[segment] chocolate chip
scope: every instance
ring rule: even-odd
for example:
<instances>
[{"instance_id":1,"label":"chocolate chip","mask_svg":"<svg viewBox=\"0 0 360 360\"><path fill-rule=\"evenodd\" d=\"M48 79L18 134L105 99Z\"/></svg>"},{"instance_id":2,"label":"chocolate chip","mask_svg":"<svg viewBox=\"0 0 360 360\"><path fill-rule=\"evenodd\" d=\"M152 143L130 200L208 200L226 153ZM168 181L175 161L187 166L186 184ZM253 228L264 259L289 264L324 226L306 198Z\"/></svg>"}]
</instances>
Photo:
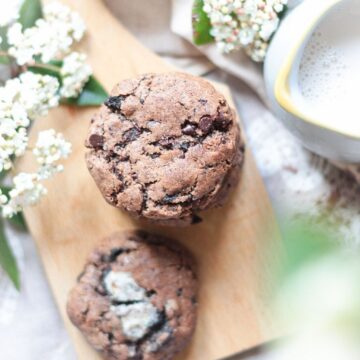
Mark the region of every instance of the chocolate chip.
<instances>
[{"instance_id":1,"label":"chocolate chip","mask_svg":"<svg viewBox=\"0 0 360 360\"><path fill-rule=\"evenodd\" d=\"M120 111L121 109L121 104L126 98L126 96L125 96L119 95L121 96L113 96L108 98L104 103L108 108L114 112Z\"/></svg>"},{"instance_id":2,"label":"chocolate chip","mask_svg":"<svg viewBox=\"0 0 360 360\"><path fill-rule=\"evenodd\" d=\"M231 123L230 119L226 118L220 114L219 116L214 119L208 115L203 116L200 120L199 125L200 128L204 134L208 134L210 132L214 129L220 131L227 131Z\"/></svg>"},{"instance_id":3,"label":"chocolate chip","mask_svg":"<svg viewBox=\"0 0 360 360\"><path fill-rule=\"evenodd\" d=\"M146 291L146 296L148 297L152 297L152 296L157 294L157 292L153 289Z\"/></svg>"},{"instance_id":4,"label":"chocolate chip","mask_svg":"<svg viewBox=\"0 0 360 360\"><path fill-rule=\"evenodd\" d=\"M202 132L205 134L209 133L211 131L213 124L213 120L210 116L206 115L202 117L201 118L199 122L199 126Z\"/></svg>"},{"instance_id":5,"label":"chocolate chip","mask_svg":"<svg viewBox=\"0 0 360 360\"><path fill-rule=\"evenodd\" d=\"M123 137L124 142L127 143L134 141L140 136L141 132L141 130L135 127L134 127L124 132Z\"/></svg>"},{"instance_id":6,"label":"chocolate chip","mask_svg":"<svg viewBox=\"0 0 360 360\"><path fill-rule=\"evenodd\" d=\"M179 147L183 152L187 152L188 148L189 150L190 144L191 143L185 142L184 142L180 144Z\"/></svg>"},{"instance_id":7,"label":"chocolate chip","mask_svg":"<svg viewBox=\"0 0 360 360\"><path fill-rule=\"evenodd\" d=\"M157 152L150 154L150 157L153 159L157 158L161 156L161 154Z\"/></svg>"},{"instance_id":8,"label":"chocolate chip","mask_svg":"<svg viewBox=\"0 0 360 360\"><path fill-rule=\"evenodd\" d=\"M205 99L199 99L198 101L203 105L205 105L207 102L207 100Z\"/></svg>"},{"instance_id":9,"label":"chocolate chip","mask_svg":"<svg viewBox=\"0 0 360 360\"><path fill-rule=\"evenodd\" d=\"M135 250L129 248L113 248L110 252L109 254L104 254L102 257L102 261L105 262L113 262L116 260L118 256L124 253L127 254L128 254ZM111 270L109 267L108 269L104 270L104 272L103 276L105 276L107 272Z\"/></svg>"},{"instance_id":10,"label":"chocolate chip","mask_svg":"<svg viewBox=\"0 0 360 360\"><path fill-rule=\"evenodd\" d=\"M178 195L176 194L174 195L165 195L165 197L163 199L163 203L168 204L168 203L172 203L177 199Z\"/></svg>"},{"instance_id":11,"label":"chocolate chip","mask_svg":"<svg viewBox=\"0 0 360 360\"><path fill-rule=\"evenodd\" d=\"M195 214L194 213L192 220L192 224L197 224L202 222L203 221L202 218Z\"/></svg>"},{"instance_id":12,"label":"chocolate chip","mask_svg":"<svg viewBox=\"0 0 360 360\"><path fill-rule=\"evenodd\" d=\"M178 288L176 293L179 298L182 294L183 292L183 289L182 288Z\"/></svg>"},{"instance_id":13,"label":"chocolate chip","mask_svg":"<svg viewBox=\"0 0 360 360\"><path fill-rule=\"evenodd\" d=\"M220 100L219 103L221 106L225 106L226 105L226 101L224 100Z\"/></svg>"},{"instance_id":14,"label":"chocolate chip","mask_svg":"<svg viewBox=\"0 0 360 360\"><path fill-rule=\"evenodd\" d=\"M182 129L182 133L185 135L193 136L196 135L196 126L195 124L187 123Z\"/></svg>"},{"instance_id":15,"label":"chocolate chip","mask_svg":"<svg viewBox=\"0 0 360 360\"><path fill-rule=\"evenodd\" d=\"M166 139L161 139L159 142L159 143L163 148L168 149L172 149L173 147L173 142L174 142L172 138L164 138Z\"/></svg>"},{"instance_id":16,"label":"chocolate chip","mask_svg":"<svg viewBox=\"0 0 360 360\"><path fill-rule=\"evenodd\" d=\"M215 129L221 131L227 131L231 123L231 120L222 116L220 116L216 118L213 124Z\"/></svg>"},{"instance_id":17,"label":"chocolate chip","mask_svg":"<svg viewBox=\"0 0 360 360\"><path fill-rule=\"evenodd\" d=\"M89 138L89 142L93 148L102 148L102 147L104 143L104 137L98 134L92 134Z\"/></svg>"},{"instance_id":18,"label":"chocolate chip","mask_svg":"<svg viewBox=\"0 0 360 360\"><path fill-rule=\"evenodd\" d=\"M122 248L115 248L110 251L110 254L103 255L103 256L102 260L106 262L114 262L118 256L124 252L126 250Z\"/></svg>"}]
</instances>

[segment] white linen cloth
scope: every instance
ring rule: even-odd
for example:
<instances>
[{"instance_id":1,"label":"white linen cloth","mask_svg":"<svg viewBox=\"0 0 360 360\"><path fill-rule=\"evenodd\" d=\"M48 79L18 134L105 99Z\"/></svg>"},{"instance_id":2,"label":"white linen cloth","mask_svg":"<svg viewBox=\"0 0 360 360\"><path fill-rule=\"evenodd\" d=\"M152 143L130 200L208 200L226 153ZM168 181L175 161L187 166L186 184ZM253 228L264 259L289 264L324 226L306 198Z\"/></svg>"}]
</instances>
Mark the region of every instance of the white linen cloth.
<instances>
[{"instance_id":1,"label":"white linen cloth","mask_svg":"<svg viewBox=\"0 0 360 360\"><path fill-rule=\"evenodd\" d=\"M220 55L214 45L204 47L199 50L185 40L191 36L191 0L106 0L115 15L148 47L176 65L195 74L205 74L209 77L227 83L232 89L235 100L245 128L249 146L253 152L279 218L286 214L308 213L316 217L320 216L325 209L328 213L330 223L341 223L339 238L349 244L360 244L360 188L354 181L322 159L311 154L302 147L271 114L265 106L265 97L261 74L261 67L252 63L247 57L240 52L227 57ZM66 333L55 305L38 258L34 244L29 235L17 233L8 229L10 239L20 266L22 277L22 289L19 294L12 288L8 280L0 270L0 358L8 360L71 360L76 358L72 345ZM224 70L215 71L216 65Z\"/></svg>"}]
</instances>

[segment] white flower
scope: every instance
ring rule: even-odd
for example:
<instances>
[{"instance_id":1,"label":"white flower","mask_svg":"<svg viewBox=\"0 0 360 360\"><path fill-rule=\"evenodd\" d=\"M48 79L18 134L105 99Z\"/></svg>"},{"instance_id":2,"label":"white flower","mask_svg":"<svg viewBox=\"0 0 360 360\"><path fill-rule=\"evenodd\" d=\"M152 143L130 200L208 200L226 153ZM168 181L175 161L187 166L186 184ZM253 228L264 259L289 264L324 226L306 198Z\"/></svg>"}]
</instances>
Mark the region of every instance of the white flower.
<instances>
[{"instance_id":1,"label":"white flower","mask_svg":"<svg viewBox=\"0 0 360 360\"><path fill-rule=\"evenodd\" d=\"M27 127L32 119L38 116L46 115L49 109L58 105L59 97L57 93L59 88L59 81L54 77L41 75L30 72L25 72L18 77L7 81L4 87L0 87L0 120L7 118L12 118L15 122L17 126Z\"/></svg>"},{"instance_id":2,"label":"white flower","mask_svg":"<svg viewBox=\"0 0 360 360\"><path fill-rule=\"evenodd\" d=\"M85 33L86 28L84 22L78 13L72 12L69 8L62 4L58 2L54 2L49 4L44 7L44 18L49 22L60 27L66 25L67 30L66 35L70 38L67 40L73 42L72 38L76 41L80 41Z\"/></svg>"},{"instance_id":3,"label":"white flower","mask_svg":"<svg viewBox=\"0 0 360 360\"><path fill-rule=\"evenodd\" d=\"M51 129L39 132L37 141L33 152L39 164L44 165L49 165L63 158L67 158L71 151L71 145L69 142L65 141L62 134L56 133L54 129Z\"/></svg>"},{"instance_id":4,"label":"white flower","mask_svg":"<svg viewBox=\"0 0 360 360\"><path fill-rule=\"evenodd\" d=\"M3 27L8 25L14 21L18 19L20 6L22 5L23 0L0 0L0 27Z\"/></svg>"},{"instance_id":5,"label":"white flower","mask_svg":"<svg viewBox=\"0 0 360 360\"><path fill-rule=\"evenodd\" d=\"M33 152L40 166L37 173L21 173L13 178L14 187L9 193L9 198L0 192L0 205L2 205L3 217L11 217L18 212L23 210L27 206L35 205L47 192L46 188L41 183L41 181L49 178L55 174L63 170L63 165L55 163L59 160L68 157L71 151L71 144L65 141L62 134L57 133L52 129L39 133L37 142ZM23 127L14 134L22 134L26 137L26 130ZM1 137L0 139L0 155L2 150ZM20 149L19 144L14 148ZM26 144L22 149L25 150ZM9 144L8 140L5 145ZM11 129L7 132L11 133Z\"/></svg>"},{"instance_id":6,"label":"white flower","mask_svg":"<svg viewBox=\"0 0 360 360\"><path fill-rule=\"evenodd\" d=\"M17 157L23 155L27 147L28 139L26 128L30 125L30 120L40 115L46 114L49 108L56 106L58 103L58 97L57 93L59 86L58 80L53 77L34 74L30 72L25 72L18 78L8 80L4 86L0 88L0 171L12 168L12 156Z\"/></svg>"},{"instance_id":7,"label":"white flower","mask_svg":"<svg viewBox=\"0 0 360 360\"><path fill-rule=\"evenodd\" d=\"M255 35L255 31L249 28L245 28L247 29L240 30L239 37L240 44L244 46L247 46L253 42L256 34Z\"/></svg>"},{"instance_id":8,"label":"white flower","mask_svg":"<svg viewBox=\"0 0 360 360\"><path fill-rule=\"evenodd\" d=\"M58 165L53 164L51 165L42 165L39 169L37 173L39 177L40 180L45 180L50 178L56 174L61 172L64 170L64 166L60 164Z\"/></svg>"},{"instance_id":9,"label":"white flower","mask_svg":"<svg viewBox=\"0 0 360 360\"><path fill-rule=\"evenodd\" d=\"M39 182L39 178L37 174L25 173L21 173L13 178L14 187L9 193L9 199L7 203L3 207L3 217L11 217L15 214L20 211L25 207L35 205L47 192L44 186Z\"/></svg>"},{"instance_id":10,"label":"white flower","mask_svg":"<svg viewBox=\"0 0 360 360\"><path fill-rule=\"evenodd\" d=\"M212 26L210 33L215 39L219 49L225 53L242 48L255 61L260 62L264 60L268 46L268 42L278 27L279 25L279 15L283 10L289 0L204 0L204 5L203 9L207 14L210 20Z\"/></svg>"},{"instance_id":11,"label":"white flower","mask_svg":"<svg viewBox=\"0 0 360 360\"><path fill-rule=\"evenodd\" d=\"M24 106L30 119L47 114L49 109L55 107L59 104L59 97L57 93L59 88L59 81L54 77L45 75L45 76L32 73L33 72L25 72L19 77L22 84L21 95L21 102Z\"/></svg>"},{"instance_id":12,"label":"white flower","mask_svg":"<svg viewBox=\"0 0 360 360\"><path fill-rule=\"evenodd\" d=\"M90 66L86 62L86 55L74 52L67 56L64 60L63 65L61 70L61 74L63 78L62 87L60 91L61 96L67 98L73 97L77 97L81 92L84 86L88 81L92 74L92 70Z\"/></svg>"},{"instance_id":13,"label":"white flower","mask_svg":"<svg viewBox=\"0 0 360 360\"><path fill-rule=\"evenodd\" d=\"M85 27L84 23L78 14L73 12L66 6L56 3L52 3L44 6L44 18L37 20L34 27L28 28L23 31L20 24L16 23L11 26L7 34L9 45L10 43L9 53L16 58L18 64L23 65L32 62L35 56L39 56L43 62L47 62L61 55L68 53L71 47L75 41L80 41L83 36L85 31Z\"/></svg>"},{"instance_id":14,"label":"white flower","mask_svg":"<svg viewBox=\"0 0 360 360\"><path fill-rule=\"evenodd\" d=\"M0 120L0 171L5 170L9 170L12 166L12 156L21 156L25 152L28 142L27 132L25 128L16 126L16 122L9 118L5 118Z\"/></svg>"},{"instance_id":15,"label":"white flower","mask_svg":"<svg viewBox=\"0 0 360 360\"><path fill-rule=\"evenodd\" d=\"M71 151L71 144L65 141L62 134L57 133L52 129L39 133L37 142L33 152L40 166L38 173L21 173L13 178L13 188L9 193L9 199L0 192L0 201L4 217L11 217L18 212L23 210L25 207L35 205L47 192L41 181L49 178L55 174L63 170L63 165L55 163L59 160L68 157Z\"/></svg>"},{"instance_id":16,"label":"white flower","mask_svg":"<svg viewBox=\"0 0 360 360\"><path fill-rule=\"evenodd\" d=\"M259 33L260 36L263 40L268 41L274 32L275 32L279 25L279 18L274 18L274 19L267 21L264 22Z\"/></svg>"}]
</instances>

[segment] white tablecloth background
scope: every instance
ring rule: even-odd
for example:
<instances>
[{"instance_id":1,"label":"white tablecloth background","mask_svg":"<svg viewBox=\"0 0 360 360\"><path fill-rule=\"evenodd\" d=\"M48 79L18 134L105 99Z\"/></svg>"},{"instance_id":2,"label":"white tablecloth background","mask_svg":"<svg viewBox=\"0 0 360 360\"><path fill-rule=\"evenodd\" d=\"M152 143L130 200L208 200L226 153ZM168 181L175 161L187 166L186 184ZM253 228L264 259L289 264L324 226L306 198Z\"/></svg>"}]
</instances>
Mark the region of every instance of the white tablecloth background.
<instances>
[{"instance_id":1,"label":"white tablecloth background","mask_svg":"<svg viewBox=\"0 0 360 360\"><path fill-rule=\"evenodd\" d=\"M360 188L358 184L322 159L309 153L298 143L270 113L264 104L264 93L260 67L253 64L242 54L238 53L228 58L221 56L213 46L202 48L201 52L184 39L190 37L190 8L191 0L130 0L106 0L113 12L144 44L158 53L167 60L188 71L226 82L232 89L240 115L245 126L249 146L253 151L279 219L285 214L295 216L301 213L311 214L316 218L326 209L329 214L329 222L340 223L339 240L352 246L360 244ZM9 235L21 269L22 279L22 288L20 293L16 292L0 270L0 359L13 360L68 360L77 359L56 308L46 280L31 236L8 229ZM227 71L216 69L215 63Z\"/></svg>"}]
</instances>

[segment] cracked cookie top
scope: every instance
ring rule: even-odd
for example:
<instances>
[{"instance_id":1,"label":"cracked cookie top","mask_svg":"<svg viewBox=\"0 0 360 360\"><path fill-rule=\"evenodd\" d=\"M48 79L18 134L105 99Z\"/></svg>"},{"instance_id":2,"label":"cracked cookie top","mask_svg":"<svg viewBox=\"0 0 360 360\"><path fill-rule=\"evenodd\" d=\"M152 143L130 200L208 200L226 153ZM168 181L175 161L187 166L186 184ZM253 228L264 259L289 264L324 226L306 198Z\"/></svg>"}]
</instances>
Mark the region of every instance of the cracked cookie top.
<instances>
[{"instance_id":1,"label":"cracked cookie top","mask_svg":"<svg viewBox=\"0 0 360 360\"><path fill-rule=\"evenodd\" d=\"M163 74L149 74L120 82L113 90L109 98L92 119L89 133L86 142L88 150L86 157L88 168L104 197L111 204L125 210L133 215L169 225L178 225L195 223L200 220L197 212L223 203L229 190L236 181L243 158L244 147L240 137L240 130L234 113L222 95L207 81L190 75L179 73L167 73Z\"/></svg>"},{"instance_id":2,"label":"cracked cookie top","mask_svg":"<svg viewBox=\"0 0 360 360\"><path fill-rule=\"evenodd\" d=\"M78 279L78 283L69 294L67 311L71 320L82 332L91 345L108 359L114 360L123 359L163 360L170 359L187 344L193 332L195 325L197 303L196 298L197 282L192 258L188 252L176 242L143 232L116 233L106 239L89 257L83 272Z\"/></svg>"}]
</instances>

